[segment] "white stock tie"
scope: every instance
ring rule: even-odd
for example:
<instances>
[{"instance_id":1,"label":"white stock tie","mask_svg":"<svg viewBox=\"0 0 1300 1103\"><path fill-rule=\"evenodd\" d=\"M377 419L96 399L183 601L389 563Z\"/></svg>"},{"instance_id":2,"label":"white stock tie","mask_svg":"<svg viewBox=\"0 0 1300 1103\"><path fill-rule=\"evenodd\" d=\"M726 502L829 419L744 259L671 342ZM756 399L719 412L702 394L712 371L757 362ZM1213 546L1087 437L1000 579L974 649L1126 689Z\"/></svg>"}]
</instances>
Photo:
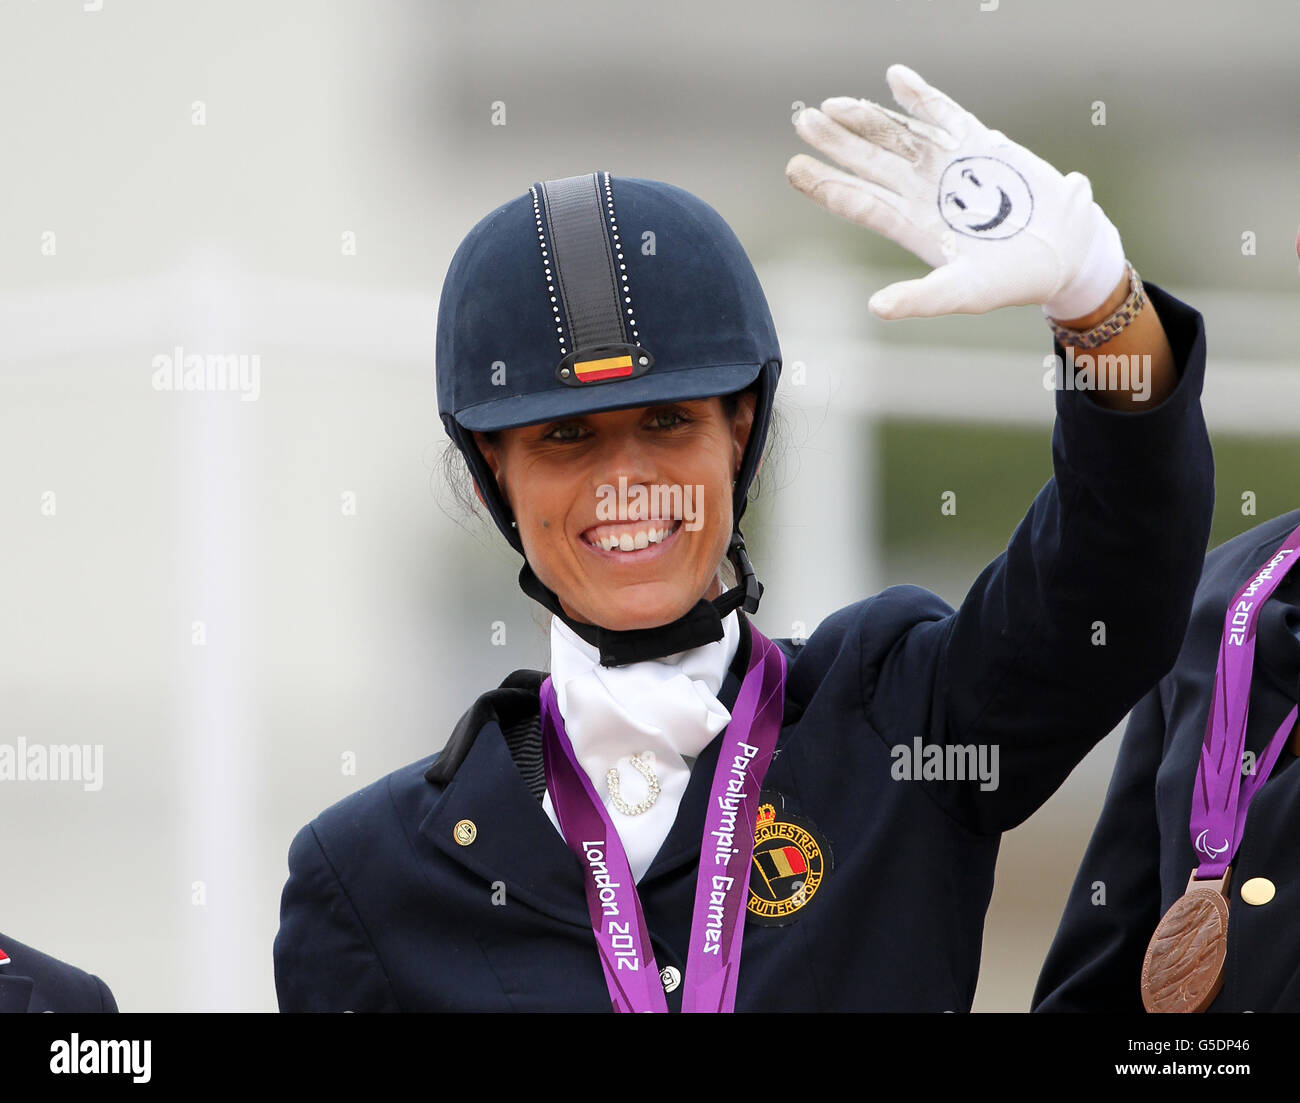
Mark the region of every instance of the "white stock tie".
<instances>
[{"instance_id":1,"label":"white stock tie","mask_svg":"<svg viewBox=\"0 0 1300 1103\"><path fill-rule=\"evenodd\" d=\"M576 755L616 827L637 882L645 874L673 824L691 772L683 757L694 759L730 721L730 713L716 698L738 649L740 628L737 612L723 618L724 639L663 658L616 667L600 666L598 649L580 638L557 616L551 621L551 675L561 716ZM629 815L619 810L608 783L609 770L616 769L623 808L649 803L649 808ZM638 755L658 778L659 793L656 798L647 779L631 760ZM558 830L558 822L548 791L543 800L544 811Z\"/></svg>"}]
</instances>

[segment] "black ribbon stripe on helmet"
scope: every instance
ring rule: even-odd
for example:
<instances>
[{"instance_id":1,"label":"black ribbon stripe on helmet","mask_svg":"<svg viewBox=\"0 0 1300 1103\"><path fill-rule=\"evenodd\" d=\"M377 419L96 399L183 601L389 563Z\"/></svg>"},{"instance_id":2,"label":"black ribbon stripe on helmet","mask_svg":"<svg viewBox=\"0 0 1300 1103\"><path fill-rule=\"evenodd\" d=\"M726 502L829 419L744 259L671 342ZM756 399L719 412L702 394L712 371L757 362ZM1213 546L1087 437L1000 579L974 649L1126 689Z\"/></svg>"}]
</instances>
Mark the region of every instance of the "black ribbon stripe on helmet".
<instances>
[{"instance_id":1,"label":"black ribbon stripe on helmet","mask_svg":"<svg viewBox=\"0 0 1300 1103\"><path fill-rule=\"evenodd\" d=\"M454 254L443 286L437 324L436 367L439 412L450 437L463 454L494 522L516 551L524 552L510 509L472 435L591 413L725 395L755 386L754 421L733 491L733 536L728 550L741 583L712 601L703 600L671 625L621 632L573 621L524 560L520 587L599 649L606 666L656 658L723 637L721 618L741 605L754 612L761 593L738 528L769 428L782 359L770 311L752 265L734 233L714 209L689 192L670 184L600 172L542 182L485 216L469 233Z\"/></svg>"},{"instance_id":2,"label":"black ribbon stripe on helmet","mask_svg":"<svg viewBox=\"0 0 1300 1103\"><path fill-rule=\"evenodd\" d=\"M628 328L635 336L635 323L625 265L614 248L621 242L610 201L607 212L602 212L596 179L591 175L546 182L531 188L548 285L554 291L552 307L560 333L560 352L565 353L567 337L572 347L560 361L555 373L561 382L576 387L644 374L653 363L647 350L628 344Z\"/></svg>"}]
</instances>

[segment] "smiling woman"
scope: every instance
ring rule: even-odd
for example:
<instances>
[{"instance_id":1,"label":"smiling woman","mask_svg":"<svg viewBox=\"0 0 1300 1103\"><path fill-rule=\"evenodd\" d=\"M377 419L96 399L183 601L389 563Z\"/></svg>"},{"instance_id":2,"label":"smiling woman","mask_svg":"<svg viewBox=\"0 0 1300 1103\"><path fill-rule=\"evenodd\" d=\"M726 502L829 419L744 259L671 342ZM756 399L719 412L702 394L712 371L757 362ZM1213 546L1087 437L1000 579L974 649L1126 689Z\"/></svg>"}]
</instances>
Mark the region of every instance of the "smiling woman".
<instances>
[{"instance_id":1,"label":"smiling woman","mask_svg":"<svg viewBox=\"0 0 1300 1103\"><path fill-rule=\"evenodd\" d=\"M786 175L816 201L946 264L922 280L877 292L871 306L886 317L1042 302L1060 340L1109 354L1150 356L1156 381L1147 400L1123 389L1058 391L1053 478L958 611L919 587L896 587L836 611L805 640L768 638L751 619L763 594L739 527L766 445L782 360L759 280L734 233L706 202L670 184L598 173L541 182L480 220L454 254L443 286L437 337L437 401L444 424L494 525L523 558L518 584L550 613L550 672L518 670L472 703L442 749L328 808L293 839L274 955L282 1010L969 1010L1000 833L1026 818L1174 659L1210 524L1212 465L1198 401L1205 347L1197 313L1136 277L1083 177L1067 178L976 121L900 65L887 77L912 118L838 98L800 116L798 132L861 176L796 157ZM918 766L897 771L900 747Z\"/></svg>"},{"instance_id":2,"label":"smiling woman","mask_svg":"<svg viewBox=\"0 0 1300 1103\"><path fill-rule=\"evenodd\" d=\"M737 528L767 440L781 356L765 295L741 245L718 212L678 187L601 173L544 182L481 220L462 243L449 267L439 312L438 389L443 422L470 469L478 496L507 540L525 557L520 585L600 653L604 666L658 658L723 638L723 620L743 601L756 610L760 591ZM649 548L652 516L607 516L608 491L623 484L655 490L655 501L693 505L697 516ZM719 595L713 580L723 559L731 558L740 584Z\"/></svg>"}]
</instances>

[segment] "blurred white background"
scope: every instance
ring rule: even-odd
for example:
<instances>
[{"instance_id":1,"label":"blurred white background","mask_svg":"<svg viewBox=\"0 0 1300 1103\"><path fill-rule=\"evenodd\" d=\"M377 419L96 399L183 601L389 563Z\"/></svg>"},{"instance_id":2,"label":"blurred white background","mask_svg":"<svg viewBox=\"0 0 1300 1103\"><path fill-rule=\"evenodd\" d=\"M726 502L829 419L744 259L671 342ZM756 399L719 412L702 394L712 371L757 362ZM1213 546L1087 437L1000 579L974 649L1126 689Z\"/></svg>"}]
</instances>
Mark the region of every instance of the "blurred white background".
<instances>
[{"instance_id":1,"label":"blurred white background","mask_svg":"<svg viewBox=\"0 0 1300 1103\"><path fill-rule=\"evenodd\" d=\"M1083 3L880 0L868 3L455 4L440 0L250 2L0 2L0 648L0 741L103 745L104 785L0 782L0 930L104 977L123 1010L275 1009L270 953L291 835L330 802L439 746L474 695L546 655L540 615L514 584L519 560L487 524L459 524L441 481L432 352L439 286L456 243L481 216L539 180L597 170L673 181L715 205L751 251L773 308L786 362L806 364L805 387L781 386L785 428L745 527L767 594L757 623L772 637L897 581L927 585L956 605L1048 473L1052 397L1040 384L1049 337L1036 309L886 326L865 311L871 290L922 267L899 249L817 209L784 182L798 104L849 93L890 103L883 70L902 60L978 115L1058 166L1087 173L1140 272L1205 312L1211 352L1206 408L1222 461L1215 542L1299 504L1284 480L1271 496L1258 447L1295 459L1296 224L1300 214L1295 4L1095 0ZM988 925L977 1010L1024 1010L1103 794L1116 744L1112 735L1030 823L1007 836ZM153 357L184 351L258 356L260 394L156 391ZM985 455L971 529L939 524L938 485L905 479L913 455L966 478ZM1028 431L1034 451L1025 493L1002 486L1026 465L991 448ZM1236 515L1240 488L1261 488L1258 518ZM492 622L507 624L507 646L491 646ZM987 432L963 451L961 426Z\"/></svg>"}]
</instances>

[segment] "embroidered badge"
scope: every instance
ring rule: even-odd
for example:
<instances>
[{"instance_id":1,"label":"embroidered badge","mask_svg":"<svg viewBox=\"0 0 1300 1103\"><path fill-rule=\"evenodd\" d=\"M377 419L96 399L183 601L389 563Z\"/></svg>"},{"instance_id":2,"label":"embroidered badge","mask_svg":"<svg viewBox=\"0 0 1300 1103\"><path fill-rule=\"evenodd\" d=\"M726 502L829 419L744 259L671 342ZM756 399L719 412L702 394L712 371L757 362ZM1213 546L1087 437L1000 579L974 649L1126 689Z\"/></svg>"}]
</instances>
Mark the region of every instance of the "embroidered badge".
<instances>
[{"instance_id":1,"label":"embroidered badge","mask_svg":"<svg viewBox=\"0 0 1300 1103\"><path fill-rule=\"evenodd\" d=\"M824 880L830 865L830 849L811 821L784 811L778 812L775 804L769 801L760 805L757 813L747 908L748 915L760 925L783 926L795 922L800 911L810 903Z\"/></svg>"}]
</instances>

